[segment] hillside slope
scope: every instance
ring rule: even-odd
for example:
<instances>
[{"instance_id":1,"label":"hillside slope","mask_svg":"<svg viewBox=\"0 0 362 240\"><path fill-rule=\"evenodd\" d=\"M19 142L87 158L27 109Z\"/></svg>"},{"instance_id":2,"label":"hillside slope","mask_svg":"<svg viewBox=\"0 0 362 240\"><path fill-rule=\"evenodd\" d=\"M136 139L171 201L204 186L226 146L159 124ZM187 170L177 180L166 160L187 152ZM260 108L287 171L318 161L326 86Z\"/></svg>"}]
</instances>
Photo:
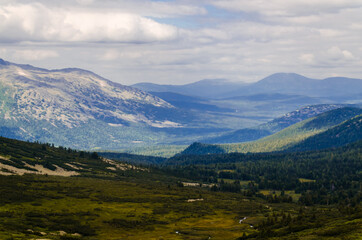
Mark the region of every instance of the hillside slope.
<instances>
[{"instance_id":1,"label":"hillside slope","mask_svg":"<svg viewBox=\"0 0 362 240\"><path fill-rule=\"evenodd\" d=\"M204 139L202 142L207 143L236 143L252 141L260 139L282 130L294 124L328 111L339 108L346 107L349 105L341 104L322 104L316 105L306 106L285 114L281 117L275 119L266 123L260 125L253 128L247 128L234 131L230 133L227 133L217 137Z\"/></svg>"},{"instance_id":2,"label":"hillside slope","mask_svg":"<svg viewBox=\"0 0 362 240\"><path fill-rule=\"evenodd\" d=\"M362 114L362 109L356 108L344 107L346 108L340 108L329 111L295 124L276 133L256 141L242 144L232 144L220 145L228 152L264 152L281 151L286 149L310 137L321 133L340 124L345 121L350 119L358 115Z\"/></svg>"},{"instance_id":3,"label":"hillside slope","mask_svg":"<svg viewBox=\"0 0 362 240\"><path fill-rule=\"evenodd\" d=\"M301 151L322 149L343 146L347 144L355 142L362 139L362 115L357 116L340 124L326 131L316 135L312 136L289 148L287 151Z\"/></svg>"}]
</instances>

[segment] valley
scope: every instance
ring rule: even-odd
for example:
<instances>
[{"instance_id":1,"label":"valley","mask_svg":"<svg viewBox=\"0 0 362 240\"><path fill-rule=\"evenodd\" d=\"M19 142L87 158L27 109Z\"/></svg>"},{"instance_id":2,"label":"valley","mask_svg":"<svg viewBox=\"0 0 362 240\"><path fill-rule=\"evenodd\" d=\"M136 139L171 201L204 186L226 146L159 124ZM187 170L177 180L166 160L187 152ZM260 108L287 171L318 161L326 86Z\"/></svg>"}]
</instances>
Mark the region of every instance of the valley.
<instances>
[{"instance_id":1,"label":"valley","mask_svg":"<svg viewBox=\"0 0 362 240\"><path fill-rule=\"evenodd\" d=\"M0 240L362 240L362 1L213 0L209 1L167 0L80 0L70 1L20 0L0 0Z\"/></svg>"},{"instance_id":2,"label":"valley","mask_svg":"<svg viewBox=\"0 0 362 240\"><path fill-rule=\"evenodd\" d=\"M86 240L107 239L236 239L359 239L362 234L361 176L362 166L362 118L361 99L359 93L362 80L342 78L354 87L342 88L338 78L320 80L311 79L295 74L275 74L253 84L232 83L223 79L207 80L185 85L165 85L139 84L131 87L112 82L86 70L74 69L49 70L0 60L0 118L0 239L19 239ZM333 88L340 87L335 94L329 95L315 83L329 82Z\"/></svg>"}]
</instances>

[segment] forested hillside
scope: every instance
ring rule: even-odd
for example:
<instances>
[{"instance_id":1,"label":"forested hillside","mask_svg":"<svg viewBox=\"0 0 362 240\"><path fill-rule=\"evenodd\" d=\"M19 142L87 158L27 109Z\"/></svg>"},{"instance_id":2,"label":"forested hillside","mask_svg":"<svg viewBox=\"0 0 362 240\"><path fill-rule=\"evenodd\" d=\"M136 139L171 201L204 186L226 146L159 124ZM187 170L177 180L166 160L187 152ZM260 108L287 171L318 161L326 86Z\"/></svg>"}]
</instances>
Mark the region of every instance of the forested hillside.
<instances>
[{"instance_id":1,"label":"forested hillside","mask_svg":"<svg viewBox=\"0 0 362 240\"><path fill-rule=\"evenodd\" d=\"M247 181L251 181L255 184L252 190L254 195L260 190L274 189L275 190L292 190L301 195L299 201L306 205L315 204L325 204L342 202L347 200L352 201L354 205L358 203L361 197L360 187L362 164L362 141L360 141L337 149L306 152L284 153L268 153L242 154L238 153L226 154L198 155L185 155L175 156L164 163L172 167L168 168L178 176L211 183L219 183L219 190L223 191L228 189L231 191L240 192L242 188L240 182ZM220 182L220 179L228 179L234 181L230 183L224 182Z\"/></svg>"}]
</instances>

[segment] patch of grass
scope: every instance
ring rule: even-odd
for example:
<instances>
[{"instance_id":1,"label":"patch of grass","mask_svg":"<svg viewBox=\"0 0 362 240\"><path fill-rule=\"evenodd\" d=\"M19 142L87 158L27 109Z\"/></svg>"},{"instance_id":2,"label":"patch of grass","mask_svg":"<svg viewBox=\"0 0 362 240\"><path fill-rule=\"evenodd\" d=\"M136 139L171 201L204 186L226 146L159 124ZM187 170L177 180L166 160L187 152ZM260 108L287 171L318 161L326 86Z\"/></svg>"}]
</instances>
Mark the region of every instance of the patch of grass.
<instances>
[{"instance_id":1,"label":"patch of grass","mask_svg":"<svg viewBox=\"0 0 362 240\"><path fill-rule=\"evenodd\" d=\"M299 181L302 183L316 182L316 180L311 179L299 178Z\"/></svg>"}]
</instances>

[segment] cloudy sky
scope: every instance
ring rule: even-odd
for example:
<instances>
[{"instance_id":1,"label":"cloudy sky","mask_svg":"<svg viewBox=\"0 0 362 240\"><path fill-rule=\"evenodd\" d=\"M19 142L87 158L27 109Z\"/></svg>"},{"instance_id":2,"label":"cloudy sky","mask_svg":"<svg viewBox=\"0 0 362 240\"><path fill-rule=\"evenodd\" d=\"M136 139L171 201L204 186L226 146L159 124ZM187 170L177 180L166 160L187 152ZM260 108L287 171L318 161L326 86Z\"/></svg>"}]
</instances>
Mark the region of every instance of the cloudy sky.
<instances>
[{"instance_id":1,"label":"cloudy sky","mask_svg":"<svg viewBox=\"0 0 362 240\"><path fill-rule=\"evenodd\" d=\"M294 72L313 78L323 78L333 76L342 76L362 78L362 0L184 0L157 0L41 0L37 1L25 0L0 0L0 57L9 61L47 68L79 67L93 71L102 76L114 81L129 85L138 82L146 82L181 84L208 78L224 78L234 81L255 81L275 72Z\"/></svg>"}]
</instances>

